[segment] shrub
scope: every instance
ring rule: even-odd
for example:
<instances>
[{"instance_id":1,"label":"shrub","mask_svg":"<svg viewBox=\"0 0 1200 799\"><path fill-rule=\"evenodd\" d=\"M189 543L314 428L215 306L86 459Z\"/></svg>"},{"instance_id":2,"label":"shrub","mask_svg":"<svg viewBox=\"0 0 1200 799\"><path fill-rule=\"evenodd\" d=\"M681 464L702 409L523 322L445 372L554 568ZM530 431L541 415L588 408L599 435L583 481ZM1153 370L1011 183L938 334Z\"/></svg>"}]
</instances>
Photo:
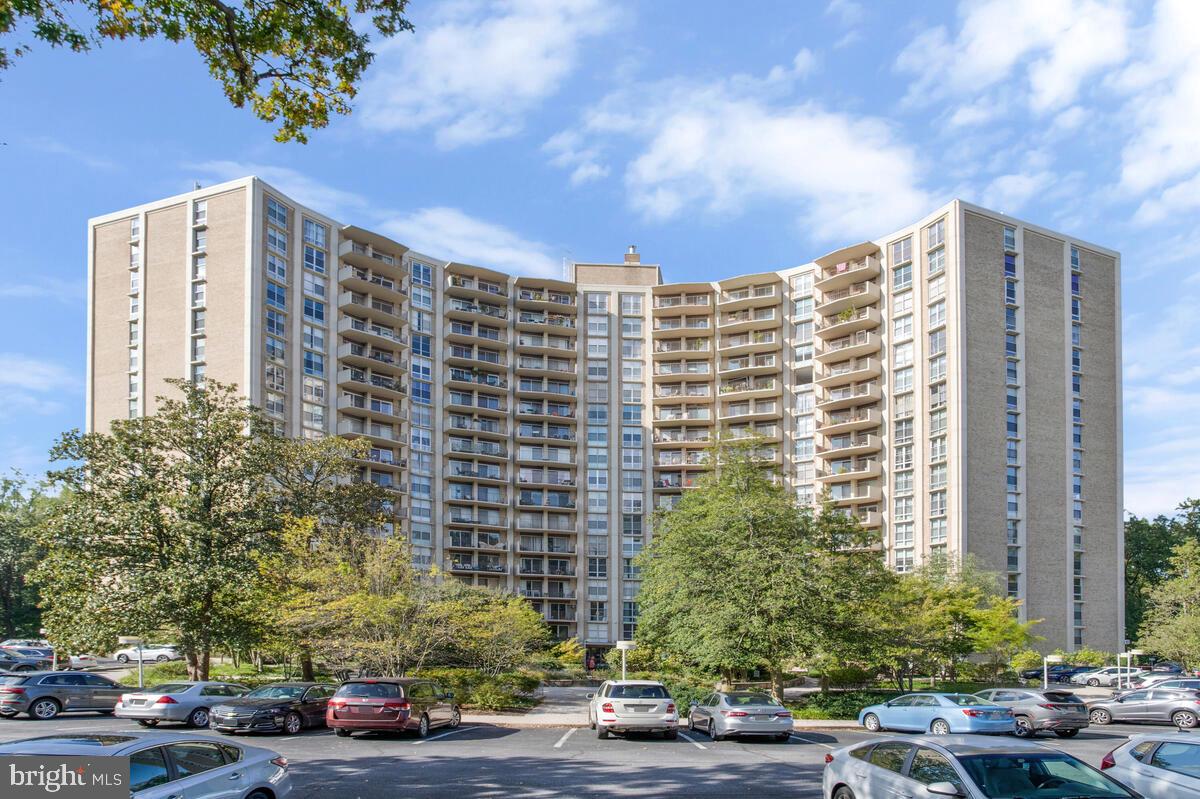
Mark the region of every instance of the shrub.
<instances>
[{"instance_id":1,"label":"shrub","mask_svg":"<svg viewBox=\"0 0 1200 799\"><path fill-rule=\"evenodd\" d=\"M814 693L807 695L791 705L794 717L802 719L837 720L854 720L862 708L887 701L900 695L896 692L872 691L852 691L848 692Z\"/></svg>"},{"instance_id":2,"label":"shrub","mask_svg":"<svg viewBox=\"0 0 1200 799\"><path fill-rule=\"evenodd\" d=\"M144 684L150 686L174 680L187 679L188 673L187 663L181 661L171 661L144 667L143 672ZM137 670L135 666L131 673L131 678L136 679Z\"/></svg>"},{"instance_id":3,"label":"shrub","mask_svg":"<svg viewBox=\"0 0 1200 799\"><path fill-rule=\"evenodd\" d=\"M514 706L516 699L515 695L502 689L495 681L487 680L473 688L470 705L475 708L485 710L499 710Z\"/></svg>"},{"instance_id":4,"label":"shrub","mask_svg":"<svg viewBox=\"0 0 1200 799\"><path fill-rule=\"evenodd\" d=\"M494 677L489 677L476 670L464 668L448 668L444 669L430 669L419 671L419 677L434 680L446 690L453 691L457 704L482 709L491 710L527 704L541 683L539 675L521 671L504 673Z\"/></svg>"},{"instance_id":5,"label":"shrub","mask_svg":"<svg viewBox=\"0 0 1200 799\"><path fill-rule=\"evenodd\" d=\"M827 680L830 687L839 688L851 688L860 689L866 687L872 680L874 676L870 671L859 667L851 666L826 668L823 675Z\"/></svg>"},{"instance_id":6,"label":"shrub","mask_svg":"<svg viewBox=\"0 0 1200 799\"><path fill-rule=\"evenodd\" d=\"M1027 649L1015 654L1010 663L1011 670L1018 672L1035 668L1041 668L1043 664L1043 657L1041 653L1031 649Z\"/></svg>"}]
</instances>

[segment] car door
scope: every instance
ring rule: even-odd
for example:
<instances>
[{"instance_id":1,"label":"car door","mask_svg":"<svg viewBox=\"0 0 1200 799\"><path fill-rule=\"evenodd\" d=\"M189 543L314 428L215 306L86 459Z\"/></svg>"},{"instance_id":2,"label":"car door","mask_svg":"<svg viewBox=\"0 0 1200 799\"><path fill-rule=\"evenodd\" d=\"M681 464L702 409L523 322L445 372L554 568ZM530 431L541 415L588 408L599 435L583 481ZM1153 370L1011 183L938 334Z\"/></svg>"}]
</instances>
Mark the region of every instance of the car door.
<instances>
[{"instance_id":1,"label":"car door","mask_svg":"<svg viewBox=\"0 0 1200 799\"><path fill-rule=\"evenodd\" d=\"M933 720L937 717L945 715L938 698L932 695L918 695L912 703L909 713L908 719L911 725L907 728L916 731L924 731L928 730Z\"/></svg>"},{"instance_id":2,"label":"car door","mask_svg":"<svg viewBox=\"0 0 1200 799\"><path fill-rule=\"evenodd\" d=\"M878 713L882 726L887 729L902 730L911 729L910 713L912 703L916 697L911 695L899 697L886 703L880 707Z\"/></svg>"},{"instance_id":3,"label":"car door","mask_svg":"<svg viewBox=\"0 0 1200 799\"><path fill-rule=\"evenodd\" d=\"M864 796L874 799L900 799L910 795L909 787L903 773L914 748L911 744L900 742L886 741L875 745L870 754L868 760L871 766L867 771Z\"/></svg>"},{"instance_id":4,"label":"car door","mask_svg":"<svg viewBox=\"0 0 1200 799\"><path fill-rule=\"evenodd\" d=\"M180 795L185 799L239 799L250 781L239 764L227 764L220 743L205 741L187 741L164 746L175 769L176 780L173 786L176 790L170 793Z\"/></svg>"},{"instance_id":5,"label":"car door","mask_svg":"<svg viewBox=\"0 0 1200 799\"><path fill-rule=\"evenodd\" d=\"M432 692L429 683L420 682L412 684L408 690L408 695L413 706L412 719L418 722L421 714L425 714L429 719L431 724L435 722L432 705Z\"/></svg>"},{"instance_id":6,"label":"car door","mask_svg":"<svg viewBox=\"0 0 1200 799\"><path fill-rule=\"evenodd\" d=\"M692 711L695 715L694 725L708 731L716 705L719 701L719 696L714 694L703 698Z\"/></svg>"},{"instance_id":7,"label":"car door","mask_svg":"<svg viewBox=\"0 0 1200 799\"><path fill-rule=\"evenodd\" d=\"M1150 690L1144 713L1140 720L1164 723L1170 721L1172 712L1184 703L1192 704L1186 701L1190 698L1186 692L1155 687Z\"/></svg>"},{"instance_id":8,"label":"car door","mask_svg":"<svg viewBox=\"0 0 1200 799\"><path fill-rule=\"evenodd\" d=\"M156 746L130 753L130 792L133 799L163 799L175 794L176 789L172 784L173 778L164 748L160 746Z\"/></svg>"},{"instance_id":9,"label":"car door","mask_svg":"<svg viewBox=\"0 0 1200 799\"><path fill-rule=\"evenodd\" d=\"M86 686L82 675L69 673L58 675L53 675L43 678L40 685L50 687L50 695L57 699L64 710L77 710L86 709L91 707L90 689Z\"/></svg>"},{"instance_id":10,"label":"car door","mask_svg":"<svg viewBox=\"0 0 1200 799\"><path fill-rule=\"evenodd\" d=\"M1200 795L1200 743L1185 741L1165 741L1157 747L1145 765L1159 782L1155 792L1146 794L1150 796L1191 796Z\"/></svg>"},{"instance_id":11,"label":"car door","mask_svg":"<svg viewBox=\"0 0 1200 799\"><path fill-rule=\"evenodd\" d=\"M1114 720L1133 721L1144 717L1146 704L1150 693L1147 689L1124 694L1110 702L1107 706Z\"/></svg>"},{"instance_id":12,"label":"car door","mask_svg":"<svg viewBox=\"0 0 1200 799\"><path fill-rule=\"evenodd\" d=\"M966 795L964 776L960 774L951 760L941 753L927 747L918 747L909 762L905 775L912 783L904 796L922 796L921 786L925 787L940 782L952 783L962 794Z\"/></svg>"},{"instance_id":13,"label":"car door","mask_svg":"<svg viewBox=\"0 0 1200 799\"><path fill-rule=\"evenodd\" d=\"M328 697L324 693L324 686L309 686L302 696L298 710L303 718L305 726L313 726L318 724L318 714L323 720Z\"/></svg>"},{"instance_id":14,"label":"car door","mask_svg":"<svg viewBox=\"0 0 1200 799\"><path fill-rule=\"evenodd\" d=\"M89 701L91 707L101 709L113 709L122 694L128 690L125 686L120 685L102 676L89 674L82 676L89 690Z\"/></svg>"},{"instance_id":15,"label":"car door","mask_svg":"<svg viewBox=\"0 0 1200 799\"><path fill-rule=\"evenodd\" d=\"M445 697L446 691L440 684L432 683L430 686L433 696L433 701L436 715L437 723L442 725L450 723L452 713L452 702Z\"/></svg>"}]
</instances>

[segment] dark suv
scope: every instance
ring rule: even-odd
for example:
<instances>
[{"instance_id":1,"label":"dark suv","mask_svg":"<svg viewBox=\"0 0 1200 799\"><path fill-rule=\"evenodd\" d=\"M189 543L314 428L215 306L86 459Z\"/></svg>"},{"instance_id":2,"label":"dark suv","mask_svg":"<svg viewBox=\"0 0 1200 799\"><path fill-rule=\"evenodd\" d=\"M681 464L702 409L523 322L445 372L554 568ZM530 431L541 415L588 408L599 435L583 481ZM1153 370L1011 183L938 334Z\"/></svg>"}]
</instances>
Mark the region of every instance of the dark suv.
<instances>
[{"instance_id":1,"label":"dark suv","mask_svg":"<svg viewBox=\"0 0 1200 799\"><path fill-rule=\"evenodd\" d=\"M92 711L107 714L112 713L121 695L131 689L102 676L84 672L53 671L49 672L29 672L0 676L0 716L10 718L24 711L32 718L40 720L52 719L62 712L79 711Z\"/></svg>"},{"instance_id":2,"label":"dark suv","mask_svg":"<svg viewBox=\"0 0 1200 799\"><path fill-rule=\"evenodd\" d=\"M453 701L453 694L444 690L434 682L417 678L363 678L349 680L342 685L328 704L326 715L327 726L334 729L336 736L346 737L355 731L415 731L419 737L425 738L433 728L444 726L454 730L461 723L461 710Z\"/></svg>"}]
</instances>

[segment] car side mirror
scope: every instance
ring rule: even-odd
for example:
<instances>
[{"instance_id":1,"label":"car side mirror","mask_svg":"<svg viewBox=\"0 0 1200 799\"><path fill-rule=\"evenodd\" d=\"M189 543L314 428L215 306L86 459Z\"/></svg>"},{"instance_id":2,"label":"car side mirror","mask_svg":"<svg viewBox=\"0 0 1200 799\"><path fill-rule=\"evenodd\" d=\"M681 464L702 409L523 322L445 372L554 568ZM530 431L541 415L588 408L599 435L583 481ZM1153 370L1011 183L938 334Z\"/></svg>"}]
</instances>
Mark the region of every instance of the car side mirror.
<instances>
[{"instance_id":1,"label":"car side mirror","mask_svg":"<svg viewBox=\"0 0 1200 799\"><path fill-rule=\"evenodd\" d=\"M698 707L699 703L696 701L691 701L688 705L692 708Z\"/></svg>"},{"instance_id":2,"label":"car side mirror","mask_svg":"<svg viewBox=\"0 0 1200 799\"><path fill-rule=\"evenodd\" d=\"M452 692L446 692L442 695L444 699L453 699L454 697L454 693Z\"/></svg>"},{"instance_id":3,"label":"car side mirror","mask_svg":"<svg viewBox=\"0 0 1200 799\"><path fill-rule=\"evenodd\" d=\"M963 797L964 795L960 789L952 783L947 781L943 781L930 784L926 787L927 792L934 795L956 797Z\"/></svg>"},{"instance_id":4,"label":"car side mirror","mask_svg":"<svg viewBox=\"0 0 1200 799\"><path fill-rule=\"evenodd\" d=\"M893 706L893 705L892 701L888 701L884 703L886 708L887 707L889 708Z\"/></svg>"},{"instance_id":5,"label":"car side mirror","mask_svg":"<svg viewBox=\"0 0 1200 799\"><path fill-rule=\"evenodd\" d=\"M588 693L587 695L586 693L586 698L590 700L595 698L596 694L594 693Z\"/></svg>"}]
</instances>

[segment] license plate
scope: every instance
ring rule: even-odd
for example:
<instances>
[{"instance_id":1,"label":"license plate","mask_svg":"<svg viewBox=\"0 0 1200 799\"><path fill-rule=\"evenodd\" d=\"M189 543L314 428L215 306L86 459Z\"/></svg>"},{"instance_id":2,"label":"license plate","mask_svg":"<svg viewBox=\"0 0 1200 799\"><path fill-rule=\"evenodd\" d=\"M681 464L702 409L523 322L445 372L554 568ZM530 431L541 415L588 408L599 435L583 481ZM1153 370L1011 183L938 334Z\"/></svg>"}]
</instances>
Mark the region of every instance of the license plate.
<instances>
[{"instance_id":1,"label":"license plate","mask_svg":"<svg viewBox=\"0 0 1200 799\"><path fill-rule=\"evenodd\" d=\"M654 706L640 705L627 705L625 709L635 712L648 712L652 710Z\"/></svg>"},{"instance_id":2,"label":"license plate","mask_svg":"<svg viewBox=\"0 0 1200 799\"><path fill-rule=\"evenodd\" d=\"M991 719L1003 719L1008 718L1008 714L1003 712L995 711L990 714Z\"/></svg>"},{"instance_id":3,"label":"license plate","mask_svg":"<svg viewBox=\"0 0 1200 799\"><path fill-rule=\"evenodd\" d=\"M757 715L752 717L753 720L762 722L769 721L772 717L765 715Z\"/></svg>"}]
</instances>

